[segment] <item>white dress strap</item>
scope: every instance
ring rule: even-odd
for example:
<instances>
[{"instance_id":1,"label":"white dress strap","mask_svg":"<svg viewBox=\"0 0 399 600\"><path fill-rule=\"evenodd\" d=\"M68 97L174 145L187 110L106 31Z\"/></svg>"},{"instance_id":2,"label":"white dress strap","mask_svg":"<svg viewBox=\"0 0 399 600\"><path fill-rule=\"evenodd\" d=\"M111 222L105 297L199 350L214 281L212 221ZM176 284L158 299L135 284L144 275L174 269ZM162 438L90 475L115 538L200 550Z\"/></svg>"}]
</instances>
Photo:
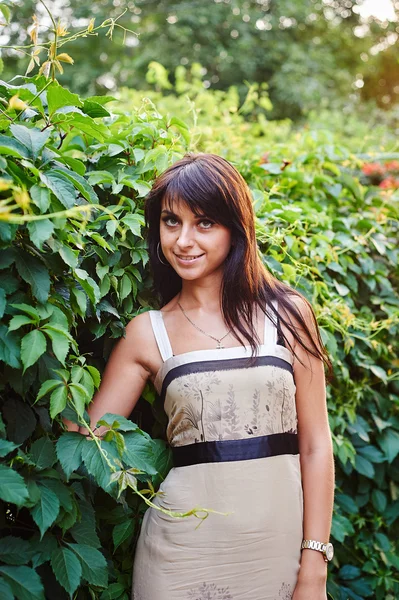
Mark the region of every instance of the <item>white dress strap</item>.
<instances>
[{"instance_id":1,"label":"white dress strap","mask_svg":"<svg viewBox=\"0 0 399 600\"><path fill-rule=\"evenodd\" d=\"M149 312L152 326L154 334L163 362L173 356L173 352L167 332L164 322L162 312L155 310L150 310Z\"/></svg>"},{"instance_id":2,"label":"white dress strap","mask_svg":"<svg viewBox=\"0 0 399 600\"><path fill-rule=\"evenodd\" d=\"M273 323L272 319L276 322L276 316L270 308L268 303L267 305L264 326L264 338L263 345L273 345L277 344L278 333L276 325ZM277 312L278 309L278 304L277 300L272 300L272 303ZM271 315L270 319L267 315Z\"/></svg>"}]
</instances>

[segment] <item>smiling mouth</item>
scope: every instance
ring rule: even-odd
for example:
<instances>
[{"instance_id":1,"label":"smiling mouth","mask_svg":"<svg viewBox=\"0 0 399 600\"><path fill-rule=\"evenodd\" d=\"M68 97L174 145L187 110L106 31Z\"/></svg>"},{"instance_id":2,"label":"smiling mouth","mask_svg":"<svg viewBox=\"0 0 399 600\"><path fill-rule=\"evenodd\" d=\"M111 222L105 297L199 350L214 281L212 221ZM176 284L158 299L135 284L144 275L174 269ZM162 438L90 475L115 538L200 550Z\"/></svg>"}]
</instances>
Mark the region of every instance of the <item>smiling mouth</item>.
<instances>
[{"instance_id":1,"label":"smiling mouth","mask_svg":"<svg viewBox=\"0 0 399 600\"><path fill-rule=\"evenodd\" d=\"M193 261L199 258L204 255L204 253L199 255L193 256L188 256L179 255L175 253L175 257L176 256L181 260L187 261L188 262Z\"/></svg>"}]
</instances>

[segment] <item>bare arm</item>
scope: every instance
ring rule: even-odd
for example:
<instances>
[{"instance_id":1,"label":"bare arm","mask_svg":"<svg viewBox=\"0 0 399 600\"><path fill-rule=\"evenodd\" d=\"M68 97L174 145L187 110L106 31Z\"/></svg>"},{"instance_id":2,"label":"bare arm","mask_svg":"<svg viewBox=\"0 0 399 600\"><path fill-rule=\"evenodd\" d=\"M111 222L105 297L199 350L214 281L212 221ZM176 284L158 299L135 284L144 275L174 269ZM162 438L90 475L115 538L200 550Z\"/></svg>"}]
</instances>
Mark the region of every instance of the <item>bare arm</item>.
<instances>
[{"instance_id":1,"label":"bare arm","mask_svg":"<svg viewBox=\"0 0 399 600\"><path fill-rule=\"evenodd\" d=\"M329 541L331 526L334 497L334 461L331 434L328 419L324 367L322 361L314 357L297 343L293 346L297 356L293 364L296 387L296 403L298 422L299 447L304 498L304 507L303 538L324 542ZM306 548L302 553L299 580L325 582L327 575L327 566L321 553ZM300 299L295 301L313 335L314 327L308 306ZM310 345L305 336L296 324L302 339Z\"/></svg>"},{"instance_id":2,"label":"bare arm","mask_svg":"<svg viewBox=\"0 0 399 600\"><path fill-rule=\"evenodd\" d=\"M119 340L113 350L104 371L100 387L89 406L88 411L90 418L90 425L92 429L103 415L109 412L128 417L136 404L143 390L150 375L149 371L145 364L145 350L148 345L148 315L140 314L131 321L126 328L126 337ZM72 431L78 431L78 426L70 422L65 421L67 428ZM79 428L80 433L88 433L84 428ZM101 436L101 427L95 433Z\"/></svg>"}]
</instances>

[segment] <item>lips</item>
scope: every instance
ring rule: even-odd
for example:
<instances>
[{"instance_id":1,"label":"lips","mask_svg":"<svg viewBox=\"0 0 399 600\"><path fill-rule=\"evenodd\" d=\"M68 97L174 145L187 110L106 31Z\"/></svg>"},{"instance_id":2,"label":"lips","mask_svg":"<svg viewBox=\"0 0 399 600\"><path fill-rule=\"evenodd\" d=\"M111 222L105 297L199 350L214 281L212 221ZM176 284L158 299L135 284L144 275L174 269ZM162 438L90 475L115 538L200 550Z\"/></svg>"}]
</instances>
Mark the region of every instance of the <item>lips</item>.
<instances>
[{"instance_id":1,"label":"lips","mask_svg":"<svg viewBox=\"0 0 399 600\"><path fill-rule=\"evenodd\" d=\"M175 254L176 258L182 263L186 264L195 262L205 254L203 253L204 254L196 255L189 255L185 256L183 255L179 255Z\"/></svg>"}]
</instances>

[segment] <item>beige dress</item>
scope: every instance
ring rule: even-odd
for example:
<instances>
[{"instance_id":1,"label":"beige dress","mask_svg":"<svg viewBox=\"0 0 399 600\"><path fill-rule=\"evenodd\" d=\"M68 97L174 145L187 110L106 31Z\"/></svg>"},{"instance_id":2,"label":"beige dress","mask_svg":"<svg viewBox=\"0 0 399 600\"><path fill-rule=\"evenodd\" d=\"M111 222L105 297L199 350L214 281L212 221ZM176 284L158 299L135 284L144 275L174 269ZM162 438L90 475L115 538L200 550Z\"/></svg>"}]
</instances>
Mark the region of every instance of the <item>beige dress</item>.
<instances>
[{"instance_id":1,"label":"beige dress","mask_svg":"<svg viewBox=\"0 0 399 600\"><path fill-rule=\"evenodd\" d=\"M155 387L162 400L168 419L167 437L173 451L174 465L159 489L165 493L155 499L156 504L177 511L186 511L196 507L210 508L229 515L211 514L197 527L200 522L196 517L176 518L170 517L150 507L144 516L134 561L132 600L288 600L292 598L299 570L303 524L303 497L297 435L297 421L292 353L284 346L277 344L277 330L269 318L265 319L264 339L254 366L247 366L250 348L241 346L232 348L192 351L174 356L160 311L150 311L151 321L160 352L164 361L155 379Z\"/></svg>"}]
</instances>

